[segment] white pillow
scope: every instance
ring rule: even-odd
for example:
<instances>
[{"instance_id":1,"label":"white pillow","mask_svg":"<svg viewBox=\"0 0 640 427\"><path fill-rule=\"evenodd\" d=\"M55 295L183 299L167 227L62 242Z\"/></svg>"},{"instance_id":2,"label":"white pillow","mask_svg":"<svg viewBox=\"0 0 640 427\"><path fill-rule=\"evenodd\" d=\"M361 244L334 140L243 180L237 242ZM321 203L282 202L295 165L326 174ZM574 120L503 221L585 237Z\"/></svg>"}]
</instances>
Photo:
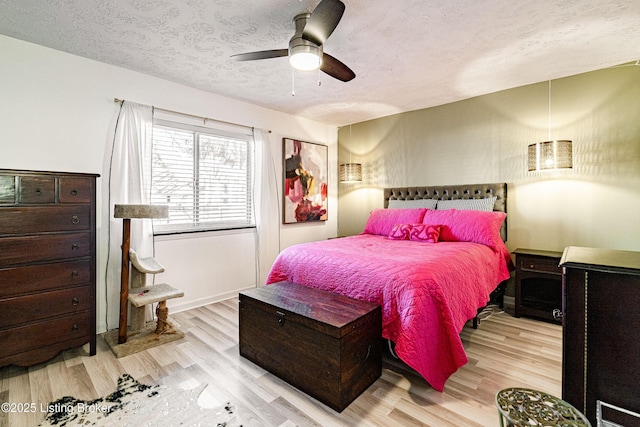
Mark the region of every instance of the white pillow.
<instances>
[{"instance_id":1,"label":"white pillow","mask_svg":"<svg viewBox=\"0 0 640 427\"><path fill-rule=\"evenodd\" d=\"M402 200L398 200L394 199L389 201L388 206L389 209L419 208L436 209L437 204L437 200L433 199L424 199Z\"/></svg>"},{"instance_id":2,"label":"white pillow","mask_svg":"<svg viewBox=\"0 0 640 427\"><path fill-rule=\"evenodd\" d=\"M497 196L481 199L466 199L444 200L437 200L437 210L446 210L450 209L465 210L488 211L493 211L494 206Z\"/></svg>"}]
</instances>

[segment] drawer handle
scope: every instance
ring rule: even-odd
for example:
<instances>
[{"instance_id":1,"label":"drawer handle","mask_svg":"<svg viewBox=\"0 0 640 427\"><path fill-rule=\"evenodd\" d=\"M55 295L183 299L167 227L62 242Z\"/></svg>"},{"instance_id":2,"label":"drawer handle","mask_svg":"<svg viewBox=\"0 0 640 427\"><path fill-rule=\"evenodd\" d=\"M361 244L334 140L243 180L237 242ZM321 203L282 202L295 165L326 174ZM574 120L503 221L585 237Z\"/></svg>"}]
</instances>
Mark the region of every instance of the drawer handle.
<instances>
[{"instance_id":1,"label":"drawer handle","mask_svg":"<svg viewBox=\"0 0 640 427\"><path fill-rule=\"evenodd\" d=\"M78 271L75 271L75 270L71 272L71 277L73 278L77 278L79 275Z\"/></svg>"},{"instance_id":2,"label":"drawer handle","mask_svg":"<svg viewBox=\"0 0 640 427\"><path fill-rule=\"evenodd\" d=\"M71 190L70 194L73 196L75 196L79 193L78 192L76 189L72 189L74 190Z\"/></svg>"},{"instance_id":3,"label":"drawer handle","mask_svg":"<svg viewBox=\"0 0 640 427\"><path fill-rule=\"evenodd\" d=\"M79 221L79 217L77 215L73 215L71 219L71 221L73 224L77 224L81 221Z\"/></svg>"},{"instance_id":4,"label":"drawer handle","mask_svg":"<svg viewBox=\"0 0 640 427\"><path fill-rule=\"evenodd\" d=\"M72 328L71 329L73 333L74 331L74 333L79 331L79 328L77 324L73 324Z\"/></svg>"},{"instance_id":5,"label":"drawer handle","mask_svg":"<svg viewBox=\"0 0 640 427\"><path fill-rule=\"evenodd\" d=\"M71 245L71 249L73 250L77 250L79 249L79 245L74 243L74 244Z\"/></svg>"},{"instance_id":6,"label":"drawer handle","mask_svg":"<svg viewBox=\"0 0 640 427\"><path fill-rule=\"evenodd\" d=\"M285 318L285 313L278 311L277 310L276 314L278 317L277 321L280 326L284 326Z\"/></svg>"},{"instance_id":7,"label":"drawer handle","mask_svg":"<svg viewBox=\"0 0 640 427\"><path fill-rule=\"evenodd\" d=\"M530 269L534 269L535 265L534 264L530 264L529 267Z\"/></svg>"},{"instance_id":8,"label":"drawer handle","mask_svg":"<svg viewBox=\"0 0 640 427\"><path fill-rule=\"evenodd\" d=\"M72 298L72 304L73 306L77 306L79 303L79 299L77 297L73 297L75 298Z\"/></svg>"},{"instance_id":9,"label":"drawer handle","mask_svg":"<svg viewBox=\"0 0 640 427\"><path fill-rule=\"evenodd\" d=\"M563 312L559 309L553 309L552 314L553 318L556 320L561 320L563 317Z\"/></svg>"}]
</instances>

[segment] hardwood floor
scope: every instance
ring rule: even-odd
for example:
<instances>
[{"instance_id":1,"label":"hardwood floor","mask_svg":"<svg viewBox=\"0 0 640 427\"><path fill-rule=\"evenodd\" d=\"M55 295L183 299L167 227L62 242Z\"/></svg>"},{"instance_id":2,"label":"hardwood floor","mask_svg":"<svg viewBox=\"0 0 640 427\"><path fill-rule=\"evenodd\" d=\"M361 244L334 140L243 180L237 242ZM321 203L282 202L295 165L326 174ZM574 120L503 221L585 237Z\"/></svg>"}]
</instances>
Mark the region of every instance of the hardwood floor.
<instances>
[{"instance_id":1,"label":"hardwood floor","mask_svg":"<svg viewBox=\"0 0 640 427\"><path fill-rule=\"evenodd\" d=\"M443 393L433 390L421 377L386 353L384 357L382 376L344 411L338 413L321 404L238 355L238 300L232 299L171 315L174 320L187 335L184 339L116 360L100 336L97 356L88 357L88 348L67 351L49 362L28 368L8 367L0 368L0 402L35 403L38 410L31 413L8 413L0 411L0 426L35 426L46 416L38 409L55 399L68 395L83 399L93 399L115 391L117 378L125 372L146 384L160 383L188 389L203 383L209 384L199 402L204 406L213 406L232 401L245 426L428 426L447 427L475 426L482 427L499 425L498 413L494 403L495 393L503 388L514 386L533 388L561 396L561 326L523 318L517 319L506 313L495 314L482 322L476 331L466 325L461 335L470 362L449 379Z\"/></svg>"}]
</instances>

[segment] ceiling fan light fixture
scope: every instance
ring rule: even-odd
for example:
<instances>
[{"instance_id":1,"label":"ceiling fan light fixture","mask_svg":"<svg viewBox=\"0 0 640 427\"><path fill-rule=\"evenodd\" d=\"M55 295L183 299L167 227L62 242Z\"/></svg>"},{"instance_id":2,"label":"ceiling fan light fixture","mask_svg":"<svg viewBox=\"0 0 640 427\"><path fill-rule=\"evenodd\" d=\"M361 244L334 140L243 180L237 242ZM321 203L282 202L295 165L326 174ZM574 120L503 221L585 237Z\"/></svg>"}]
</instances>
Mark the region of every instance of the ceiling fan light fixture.
<instances>
[{"instance_id":1,"label":"ceiling fan light fixture","mask_svg":"<svg viewBox=\"0 0 640 427\"><path fill-rule=\"evenodd\" d=\"M343 63L329 54L324 55L323 50L324 43L336 28L345 11L345 4L340 0L322 0L311 13L301 13L292 18L295 25L295 32L290 40L288 49L277 49L243 53L231 56L238 61L251 61L288 56L290 64L294 69L305 71L318 70L342 82L348 82L355 78L355 73Z\"/></svg>"},{"instance_id":2,"label":"ceiling fan light fixture","mask_svg":"<svg viewBox=\"0 0 640 427\"><path fill-rule=\"evenodd\" d=\"M309 71L319 69L321 62L321 54L320 50L317 46L307 45L299 45L290 47L289 59L291 66L298 70L305 71Z\"/></svg>"}]
</instances>

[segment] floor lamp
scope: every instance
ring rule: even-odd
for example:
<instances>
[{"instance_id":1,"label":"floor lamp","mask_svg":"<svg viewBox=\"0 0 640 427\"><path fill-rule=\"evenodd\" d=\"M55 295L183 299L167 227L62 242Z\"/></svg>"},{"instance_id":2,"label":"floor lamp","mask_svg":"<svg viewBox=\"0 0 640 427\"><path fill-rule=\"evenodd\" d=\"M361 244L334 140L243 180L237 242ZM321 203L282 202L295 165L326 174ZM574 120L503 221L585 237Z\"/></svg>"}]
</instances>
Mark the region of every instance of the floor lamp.
<instances>
[{"instance_id":1,"label":"floor lamp","mask_svg":"<svg viewBox=\"0 0 640 427\"><path fill-rule=\"evenodd\" d=\"M127 343L128 304L130 267L129 250L130 252L130 241L131 219L154 219L167 218L169 207L165 205L133 204L116 204L114 211L114 218L123 218L122 251L121 278L120 299L119 329L118 334L118 344Z\"/></svg>"}]
</instances>

